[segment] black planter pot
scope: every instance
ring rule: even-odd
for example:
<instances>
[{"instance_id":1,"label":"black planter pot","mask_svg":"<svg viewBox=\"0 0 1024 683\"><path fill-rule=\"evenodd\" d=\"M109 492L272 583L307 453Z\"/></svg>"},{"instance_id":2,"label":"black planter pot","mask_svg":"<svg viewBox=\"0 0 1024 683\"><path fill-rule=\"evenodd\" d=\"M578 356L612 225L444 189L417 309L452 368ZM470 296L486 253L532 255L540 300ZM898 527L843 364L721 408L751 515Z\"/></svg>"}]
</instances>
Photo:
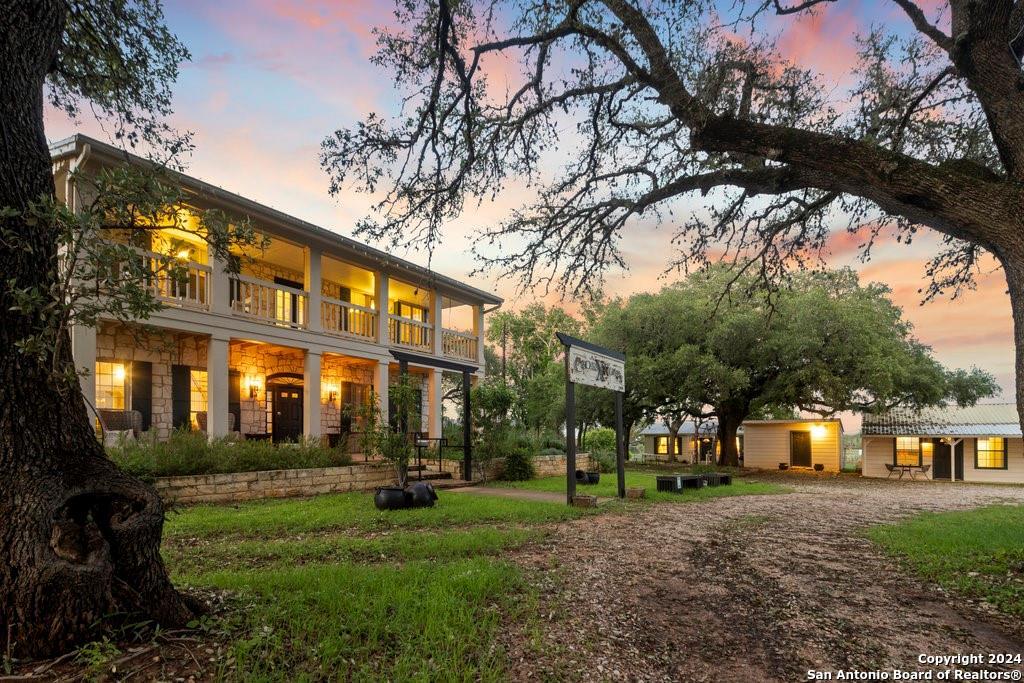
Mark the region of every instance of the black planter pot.
<instances>
[{"instance_id":1,"label":"black planter pot","mask_svg":"<svg viewBox=\"0 0 1024 683\"><path fill-rule=\"evenodd\" d=\"M588 484L598 484L600 479L600 472L589 472L587 474Z\"/></svg>"},{"instance_id":2,"label":"black planter pot","mask_svg":"<svg viewBox=\"0 0 1024 683\"><path fill-rule=\"evenodd\" d=\"M824 464L822 463L817 463L813 465L813 467L814 471L818 472L822 472L824 469Z\"/></svg>"},{"instance_id":3,"label":"black planter pot","mask_svg":"<svg viewBox=\"0 0 1024 683\"><path fill-rule=\"evenodd\" d=\"M589 478L586 472L579 469L575 471L575 478L577 483L585 484L589 483Z\"/></svg>"},{"instance_id":4,"label":"black planter pot","mask_svg":"<svg viewBox=\"0 0 1024 683\"><path fill-rule=\"evenodd\" d=\"M433 486L428 482L419 482L409 487L406 493L412 507L432 507L438 496Z\"/></svg>"},{"instance_id":5,"label":"black planter pot","mask_svg":"<svg viewBox=\"0 0 1024 683\"><path fill-rule=\"evenodd\" d=\"M779 470L787 470L789 466L787 463L779 463Z\"/></svg>"},{"instance_id":6,"label":"black planter pot","mask_svg":"<svg viewBox=\"0 0 1024 683\"><path fill-rule=\"evenodd\" d=\"M405 490L399 487L379 487L376 492L374 499L375 506L380 510L394 510L403 509L409 506Z\"/></svg>"}]
</instances>

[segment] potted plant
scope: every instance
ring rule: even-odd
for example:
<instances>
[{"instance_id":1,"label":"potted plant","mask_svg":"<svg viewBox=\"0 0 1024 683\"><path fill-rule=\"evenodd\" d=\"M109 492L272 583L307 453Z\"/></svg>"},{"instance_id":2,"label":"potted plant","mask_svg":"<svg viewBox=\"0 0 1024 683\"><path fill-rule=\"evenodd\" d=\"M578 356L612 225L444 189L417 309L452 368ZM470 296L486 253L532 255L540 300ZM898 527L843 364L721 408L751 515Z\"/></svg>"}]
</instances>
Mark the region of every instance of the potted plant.
<instances>
[{"instance_id":1,"label":"potted plant","mask_svg":"<svg viewBox=\"0 0 1024 683\"><path fill-rule=\"evenodd\" d=\"M824 464L822 463L815 463L813 466L814 471L818 472L822 472L824 469Z\"/></svg>"},{"instance_id":2,"label":"potted plant","mask_svg":"<svg viewBox=\"0 0 1024 683\"><path fill-rule=\"evenodd\" d=\"M383 419L379 403L374 396L370 401L359 410L363 429L360 435L360 446L365 454L377 456L389 462L395 469L396 485L379 487L376 492L374 502L378 509L385 510L401 509L409 506L411 502L405 491L408 475L408 466L412 455L413 447L408 435L399 431ZM399 385L391 388L393 402L402 410L409 410L414 394L406 380Z\"/></svg>"}]
</instances>

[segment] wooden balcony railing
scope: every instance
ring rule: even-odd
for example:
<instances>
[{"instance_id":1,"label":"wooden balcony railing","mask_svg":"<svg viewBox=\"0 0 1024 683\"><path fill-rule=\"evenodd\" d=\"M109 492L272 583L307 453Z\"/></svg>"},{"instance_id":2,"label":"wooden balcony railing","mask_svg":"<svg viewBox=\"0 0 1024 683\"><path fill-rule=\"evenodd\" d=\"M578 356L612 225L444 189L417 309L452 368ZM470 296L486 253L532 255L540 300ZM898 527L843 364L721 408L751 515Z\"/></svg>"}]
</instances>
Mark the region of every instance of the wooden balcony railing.
<instances>
[{"instance_id":1,"label":"wooden balcony railing","mask_svg":"<svg viewBox=\"0 0 1024 683\"><path fill-rule=\"evenodd\" d=\"M475 335L448 329L442 329L442 341L443 355L447 357L464 360L478 361L478 340Z\"/></svg>"},{"instance_id":2,"label":"wooden balcony railing","mask_svg":"<svg viewBox=\"0 0 1024 683\"><path fill-rule=\"evenodd\" d=\"M428 352L432 350L432 325L413 319L391 314L389 318L389 338L391 345L401 346Z\"/></svg>"},{"instance_id":3,"label":"wooden balcony railing","mask_svg":"<svg viewBox=\"0 0 1024 683\"><path fill-rule=\"evenodd\" d=\"M272 324L297 328L305 328L307 321L308 293L302 290L242 275L233 275L230 280L231 284L230 307L235 314L264 321Z\"/></svg>"},{"instance_id":4,"label":"wooden balcony railing","mask_svg":"<svg viewBox=\"0 0 1024 683\"><path fill-rule=\"evenodd\" d=\"M166 255L142 249L135 249L142 261L143 270L151 275L145 279L151 294L165 304L182 307L205 309L209 308L211 273L211 266L191 261L178 261Z\"/></svg>"},{"instance_id":5,"label":"wooden balcony railing","mask_svg":"<svg viewBox=\"0 0 1024 683\"><path fill-rule=\"evenodd\" d=\"M323 296L321 304L321 319L323 330L328 333L343 336L369 340L375 340L377 335L377 313L374 309Z\"/></svg>"}]
</instances>

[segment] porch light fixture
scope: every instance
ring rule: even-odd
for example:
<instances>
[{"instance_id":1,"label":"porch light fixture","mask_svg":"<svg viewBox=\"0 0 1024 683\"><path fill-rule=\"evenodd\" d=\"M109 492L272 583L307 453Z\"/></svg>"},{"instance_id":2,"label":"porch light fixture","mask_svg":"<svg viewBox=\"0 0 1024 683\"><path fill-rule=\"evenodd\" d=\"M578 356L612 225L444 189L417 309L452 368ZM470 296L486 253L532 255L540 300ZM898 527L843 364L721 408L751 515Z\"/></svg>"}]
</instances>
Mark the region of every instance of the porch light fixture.
<instances>
[{"instance_id":1,"label":"porch light fixture","mask_svg":"<svg viewBox=\"0 0 1024 683\"><path fill-rule=\"evenodd\" d=\"M811 432L813 437L818 438L823 438L827 434L827 430L825 426L816 424L811 427Z\"/></svg>"},{"instance_id":2,"label":"porch light fixture","mask_svg":"<svg viewBox=\"0 0 1024 683\"><path fill-rule=\"evenodd\" d=\"M178 251L176 255L177 259L182 260L188 260L190 257L190 250L186 248Z\"/></svg>"},{"instance_id":3,"label":"porch light fixture","mask_svg":"<svg viewBox=\"0 0 1024 683\"><path fill-rule=\"evenodd\" d=\"M328 387L328 403L332 404L336 401L338 396L338 392L335 387L331 386L332 387Z\"/></svg>"},{"instance_id":4,"label":"porch light fixture","mask_svg":"<svg viewBox=\"0 0 1024 683\"><path fill-rule=\"evenodd\" d=\"M260 386L258 378L254 377L247 378L247 383L249 398L251 400L256 400L258 397Z\"/></svg>"},{"instance_id":5,"label":"porch light fixture","mask_svg":"<svg viewBox=\"0 0 1024 683\"><path fill-rule=\"evenodd\" d=\"M112 372L114 379L119 382L123 382L126 376L126 372L123 364L118 363L113 365Z\"/></svg>"}]
</instances>

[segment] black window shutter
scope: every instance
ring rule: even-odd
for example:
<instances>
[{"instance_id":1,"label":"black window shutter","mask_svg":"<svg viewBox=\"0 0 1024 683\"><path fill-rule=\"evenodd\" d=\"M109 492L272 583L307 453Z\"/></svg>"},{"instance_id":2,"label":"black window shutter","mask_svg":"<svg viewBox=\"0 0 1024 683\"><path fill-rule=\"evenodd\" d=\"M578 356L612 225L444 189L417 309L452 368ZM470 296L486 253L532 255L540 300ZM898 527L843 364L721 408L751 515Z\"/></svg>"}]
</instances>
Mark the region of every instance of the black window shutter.
<instances>
[{"instance_id":1,"label":"black window shutter","mask_svg":"<svg viewBox=\"0 0 1024 683\"><path fill-rule=\"evenodd\" d=\"M241 431L240 408L240 380L241 376L239 371L235 370L229 370L229 413L234 415L234 420L233 431Z\"/></svg>"},{"instance_id":2,"label":"black window shutter","mask_svg":"<svg viewBox=\"0 0 1024 683\"><path fill-rule=\"evenodd\" d=\"M172 365L171 370L172 392L172 424L175 429L180 428L190 429L191 425L190 415L191 401L191 367L186 365Z\"/></svg>"},{"instance_id":3,"label":"black window shutter","mask_svg":"<svg viewBox=\"0 0 1024 683\"><path fill-rule=\"evenodd\" d=\"M150 430L152 413L152 363L144 361L133 361L131 368L131 409L139 411L142 417L142 431Z\"/></svg>"}]
</instances>

